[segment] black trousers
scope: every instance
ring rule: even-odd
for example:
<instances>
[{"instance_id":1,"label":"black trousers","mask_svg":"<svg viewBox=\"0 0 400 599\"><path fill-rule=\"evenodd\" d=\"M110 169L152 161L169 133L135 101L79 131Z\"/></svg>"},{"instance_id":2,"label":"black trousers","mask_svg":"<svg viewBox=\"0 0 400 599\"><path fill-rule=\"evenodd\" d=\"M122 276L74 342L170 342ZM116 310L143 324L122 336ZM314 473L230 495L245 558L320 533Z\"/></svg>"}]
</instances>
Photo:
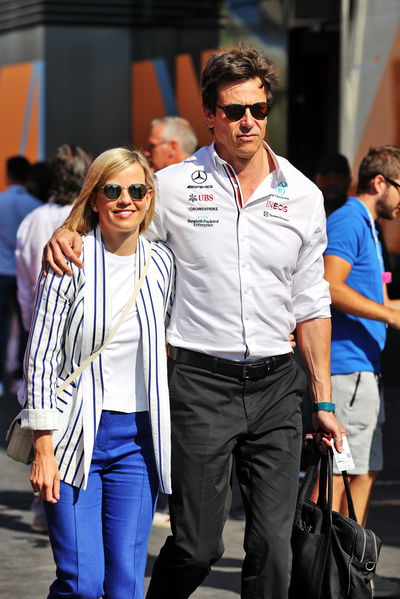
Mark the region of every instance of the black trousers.
<instances>
[{"instance_id":1,"label":"black trousers","mask_svg":"<svg viewBox=\"0 0 400 599\"><path fill-rule=\"evenodd\" d=\"M293 360L282 365L272 374L257 380L238 380L175 362L169 359L172 432L172 485L173 493L170 497L170 510L172 533L167 539L155 563L146 599L185 599L191 595L209 572L211 567L223 554L222 532L227 514L232 456L235 456L237 475L244 503L246 518L244 545L246 555L243 563L241 598L246 599L286 599L289 573L290 539L298 486L298 476L301 445L301 400L306 384L304 374Z\"/></svg>"}]
</instances>

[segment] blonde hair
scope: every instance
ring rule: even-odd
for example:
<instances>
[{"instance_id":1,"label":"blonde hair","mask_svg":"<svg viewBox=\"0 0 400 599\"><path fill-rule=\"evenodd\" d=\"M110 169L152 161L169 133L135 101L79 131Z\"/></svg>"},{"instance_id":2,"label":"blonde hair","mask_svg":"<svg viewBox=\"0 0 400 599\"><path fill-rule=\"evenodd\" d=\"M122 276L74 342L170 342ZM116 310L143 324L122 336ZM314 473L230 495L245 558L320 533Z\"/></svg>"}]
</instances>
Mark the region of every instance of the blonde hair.
<instances>
[{"instance_id":1,"label":"blonde hair","mask_svg":"<svg viewBox=\"0 0 400 599\"><path fill-rule=\"evenodd\" d=\"M151 170L145 157L140 151L126 148L114 148L105 151L98 156L92 163L88 171L81 190L73 205L71 212L63 224L65 228L85 234L94 229L98 223L98 214L92 210L91 201L94 197L98 188L103 186L109 179L114 177L123 170L134 164L139 164L143 169L145 176L145 183L150 191L151 197L150 204L145 217L140 226L139 231L144 232L150 224L154 214L155 192L155 188L154 181Z\"/></svg>"}]
</instances>

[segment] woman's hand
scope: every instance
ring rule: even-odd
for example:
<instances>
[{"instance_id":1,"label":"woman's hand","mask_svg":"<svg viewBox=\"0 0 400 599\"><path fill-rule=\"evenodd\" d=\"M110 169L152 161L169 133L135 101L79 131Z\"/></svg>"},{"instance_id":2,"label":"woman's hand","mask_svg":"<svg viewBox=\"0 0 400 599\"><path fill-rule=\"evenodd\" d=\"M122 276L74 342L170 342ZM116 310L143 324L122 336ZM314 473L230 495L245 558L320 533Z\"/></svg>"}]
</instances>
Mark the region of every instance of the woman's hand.
<instances>
[{"instance_id":1,"label":"woman's hand","mask_svg":"<svg viewBox=\"0 0 400 599\"><path fill-rule=\"evenodd\" d=\"M295 338L293 334L289 334L288 339L291 345L291 347L293 350L296 346L296 343Z\"/></svg>"},{"instance_id":2,"label":"woman's hand","mask_svg":"<svg viewBox=\"0 0 400 599\"><path fill-rule=\"evenodd\" d=\"M57 463L54 456L54 452L51 435L51 431L34 431L33 434L34 459L32 464L30 480L34 493L39 492L42 499L51 503L57 503L60 497L60 477Z\"/></svg>"}]
</instances>

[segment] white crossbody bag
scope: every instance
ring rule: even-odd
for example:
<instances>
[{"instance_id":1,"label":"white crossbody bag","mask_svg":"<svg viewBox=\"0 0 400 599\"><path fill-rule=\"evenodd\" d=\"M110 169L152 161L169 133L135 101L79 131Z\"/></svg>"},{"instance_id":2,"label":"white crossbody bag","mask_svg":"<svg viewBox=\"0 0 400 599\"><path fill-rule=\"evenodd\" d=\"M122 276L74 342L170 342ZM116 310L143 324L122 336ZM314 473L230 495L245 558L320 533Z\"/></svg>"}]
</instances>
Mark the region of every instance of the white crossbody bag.
<instances>
[{"instance_id":1,"label":"white crossbody bag","mask_svg":"<svg viewBox=\"0 0 400 599\"><path fill-rule=\"evenodd\" d=\"M77 378L82 372L86 368L103 352L110 343L122 324L135 301L145 280L151 261L151 255L152 249L151 246L141 276L136 284L132 295L115 324L112 328L108 337L102 346L92 354L73 372L69 375L57 389L57 395L65 390L71 382ZM7 447L7 455L14 460L26 464L31 463L33 459L32 430L21 427L21 412L12 421L6 435Z\"/></svg>"}]
</instances>

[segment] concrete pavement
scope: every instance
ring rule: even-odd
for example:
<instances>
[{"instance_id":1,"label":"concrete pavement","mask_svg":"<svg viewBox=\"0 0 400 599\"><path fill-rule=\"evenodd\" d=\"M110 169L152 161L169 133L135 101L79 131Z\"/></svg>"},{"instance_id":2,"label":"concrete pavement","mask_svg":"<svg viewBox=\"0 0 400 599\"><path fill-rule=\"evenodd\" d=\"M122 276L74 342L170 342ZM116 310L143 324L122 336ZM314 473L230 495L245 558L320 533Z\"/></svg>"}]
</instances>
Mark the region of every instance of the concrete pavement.
<instances>
[{"instance_id":1,"label":"concrete pavement","mask_svg":"<svg viewBox=\"0 0 400 599\"><path fill-rule=\"evenodd\" d=\"M4 438L7 425L18 409L14 395L0 398L0 599L40 599L46 597L49 584L54 576L54 567L50 548L46 535L32 532L30 528L32 517L30 510L32 495L29 483L29 467L14 462L6 456ZM384 543L378 567L379 574L400 578L400 469L398 457L398 430L400 422L400 389L391 389L386 391L385 459L385 469L374 488L368 526L381 537ZM236 599L240 597L240 571L243 554L242 546L244 522L239 513L238 519L230 517L225 527L224 538L226 549L224 556L215 566L201 587L192 595L193 599ZM151 571L151 566L168 532L164 529L153 528L150 540L147 574Z\"/></svg>"}]
</instances>

